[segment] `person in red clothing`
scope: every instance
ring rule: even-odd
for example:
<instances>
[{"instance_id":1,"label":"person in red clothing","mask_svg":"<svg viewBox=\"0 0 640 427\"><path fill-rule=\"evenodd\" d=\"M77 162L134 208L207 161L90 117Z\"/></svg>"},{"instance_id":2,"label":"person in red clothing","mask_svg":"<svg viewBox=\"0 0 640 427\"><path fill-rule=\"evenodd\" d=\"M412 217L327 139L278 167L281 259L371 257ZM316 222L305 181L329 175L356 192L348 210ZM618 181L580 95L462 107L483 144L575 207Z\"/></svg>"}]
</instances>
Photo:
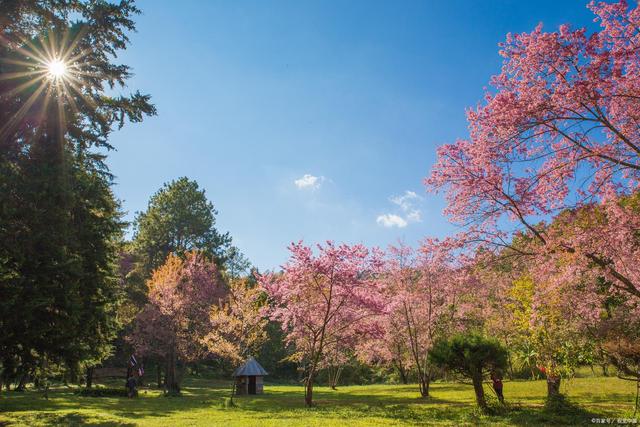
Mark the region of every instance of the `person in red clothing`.
<instances>
[{"instance_id":1,"label":"person in red clothing","mask_svg":"<svg viewBox=\"0 0 640 427\"><path fill-rule=\"evenodd\" d=\"M500 403L504 404L503 387L502 377L501 373L497 370L492 370L491 373L492 386L500 402Z\"/></svg>"}]
</instances>

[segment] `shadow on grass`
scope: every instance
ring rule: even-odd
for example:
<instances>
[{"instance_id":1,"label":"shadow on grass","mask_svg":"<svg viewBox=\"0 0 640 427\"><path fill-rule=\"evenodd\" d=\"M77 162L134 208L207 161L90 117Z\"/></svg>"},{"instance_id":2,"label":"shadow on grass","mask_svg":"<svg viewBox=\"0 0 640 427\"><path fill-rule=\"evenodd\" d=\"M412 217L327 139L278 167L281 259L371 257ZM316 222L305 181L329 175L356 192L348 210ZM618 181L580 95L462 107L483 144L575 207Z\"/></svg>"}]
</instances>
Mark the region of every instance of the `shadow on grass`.
<instances>
[{"instance_id":1,"label":"shadow on grass","mask_svg":"<svg viewBox=\"0 0 640 427\"><path fill-rule=\"evenodd\" d=\"M491 415L485 415L486 419L491 419L495 421L502 421L509 424L525 426L550 425L568 425L572 426L581 425L593 425L592 418L607 418L601 414L597 414L586 409L572 402L562 396L551 401L547 401L543 407L523 406L519 404L503 406L492 405L490 408Z\"/></svg>"},{"instance_id":2,"label":"shadow on grass","mask_svg":"<svg viewBox=\"0 0 640 427\"><path fill-rule=\"evenodd\" d=\"M278 418L285 419L299 418L311 415L330 418L358 419L367 418L379 418L420 425L431 425L437 422L452 423L457 425L476 424L488 425L501 424L524 426L556 425L592 425L592 418L606 418L606 416L592 412L565 399L560 399L544 406L515 404L503 406L494 401L490 413L481 413L474 404L468 402L454 401L431 397L425 399L374 395L343 396L335 395L329 398L330 392L319 392L314 400L315 404L312 408L304 407L302 389L300 392L288 391L270 392L262 397L240 398L241 407L236 410L254 412L253 418L265 420L273 417L273 411L278 412Z\"/></svg>"},{"instance_id":3,"label":"shadow on grass","mask_svg":"<svg viewBox=\"0 0 640 427\"><path fill-rule=\"evenodd\" d=\"M81 426L93 426L114 427L118 426L131 427L137 425L133 423L124 423L120 421L108 421L96 419L92 417L75 412L65 413L66 414L56 413L39 413L29 419L29 424L34 422L39 425L50 426L68 426L72 427ZM16 422L21 423L23 420L17 418ZM5 424L8 426L13 424ZM1 423L0 423L0 425L6 425Z\"/></svg>"},{"instance_id":4,"label":"shadow on grass","mask_svg":"<svg viewBox=\"0 0 640 427\"><path fill-rule=\"evenodd\" d=\"M164 397L158 390L141 388L139 392L139 397L132 399L114 396L98 397L89 397L79 396L74 389L60 388L52 389L49 393L49 399L44 399L41 392L31 390L21 393L10 392L2 394L3 412L11 412L13 417L19 418L28 412L31 416L44 417L41 423L48 424L47 419L52 418L52 425L92 425L86 419L75 424L73 416L82 417L86 414L104 413L127 419L136 419L150 417L167 417L177 412L182 412L215 406L225 397L229 395L229 390L222 388L211 388L199 383L193 385L191 380L188 385L184 386L182 397ZM59 417L66 416L68 410L73 410L69 420L60 420ZM120 422L110 424L102 422L97 425L128 425Z\"/></svg>"},{"instance_id":5,"label":"shadow on grass","mask_svg":"<svg viewBox=\"0 0 640 427\"><path fill-rule=\"evenodd\" d=\"M298 391L269 390L262 396L242 397L235 400L240 404L238 410L246 412L253 412L252 418L264 420L271 419L276 411L279 419L297 419L311 416L316 417L337 419L370 419L375 418L392 420L403 423L430 425L436 420L455 421L459 424L465 416L467 408L473 408L466 403L448 400L435 397L422 398L411 396L395 396L391 394L340 393L340 388L336 391L323 391L314 392L314 406L310 408L305 407L303 396L303 388Z\"/></svg>"},{"instance_id":6,"label":"shadow on grass","mask_svg":"<svg viewBox=\"0 0 640 427\"><path fill-rule=\"evenodd\" d=\"M420 397L416 394L407 396L400 393L394 394L365 392L357 393L350 389L343 391L340 389L334 391L321 389L323 390L314 391L314 402L316 407L320 407L328 405L335 406L348 406L361 404L373 406L388 405L432 405L436 404L445 405L465 405L465 403L451 400L447 400L432 396L424 398ZM240 401L244 400L255 403L269 403L271 407L276 406L280 406L289 408L294 407L305 407L303 399L304 391L302 387L298 390L283 390L271 389L266 391L265 394L258 396L245 396L239 397ZM261 409L258 407L249 409Z\"/></svg>"},{"instance_id":7,"label":"shadow on grass","mask_svg":"<svg viewBox=\"0 0 640 427\"><path fill-rule=\"evenodd\" d=\"M634 396L631 396L627 393L620 393L610 392L604 395L597 393L582 393L582 398L587 399L591 402L596 403L613 403L611 402L620 403L627 403L633 404L632 400Z\"/></svg>"}]
</instances>

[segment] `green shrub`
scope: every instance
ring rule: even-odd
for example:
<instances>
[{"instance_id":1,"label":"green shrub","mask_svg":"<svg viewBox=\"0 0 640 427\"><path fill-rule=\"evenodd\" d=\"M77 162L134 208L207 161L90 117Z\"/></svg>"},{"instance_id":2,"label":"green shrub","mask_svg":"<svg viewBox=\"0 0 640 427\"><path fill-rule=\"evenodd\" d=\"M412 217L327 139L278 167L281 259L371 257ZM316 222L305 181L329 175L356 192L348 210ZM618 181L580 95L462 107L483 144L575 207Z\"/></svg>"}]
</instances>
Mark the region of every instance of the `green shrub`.
<instances>
[{"instance_id":1,"label":"green shrub","mask_svg":"<svg viewBox=\"0 0 640 427\"><path fill-rule=\"evenodd\" d=\"M504 370L507 365L507 350L496 340L487 338L475 333L456 335L449 339L443 339L436 342L429 353L429 361L435 365L453 373L472 380L478 406L483 412L488 409L482 384L484 375L493 370Z\"/></svg>"}]
</instances>

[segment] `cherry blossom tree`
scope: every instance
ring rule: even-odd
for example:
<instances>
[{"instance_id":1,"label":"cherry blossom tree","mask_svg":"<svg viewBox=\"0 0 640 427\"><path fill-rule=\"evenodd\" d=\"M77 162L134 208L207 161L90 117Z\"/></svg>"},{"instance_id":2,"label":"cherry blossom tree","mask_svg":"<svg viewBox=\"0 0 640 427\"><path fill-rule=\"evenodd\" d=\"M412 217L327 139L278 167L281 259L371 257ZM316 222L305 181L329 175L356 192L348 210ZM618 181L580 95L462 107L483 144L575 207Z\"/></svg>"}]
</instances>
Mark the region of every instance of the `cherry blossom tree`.
<instances>
[{"instance_id":1,"label":"cherry blossom tree","mask_svg":"<svg viewBox=\"0 0 640 427\"><path fill-rule=\"evenodd\" d=\"M523 255L534 255L510 244L513 229L526 233L538 241L540 250L576 252L611 278L618 288L639 298L640 290L635 273L613 261L600 245L607 239L614 247L618 241L627 242L630 218L611 201L637 190L640 177L640 52L637 48L640 38L640 7L628 8L625 2L610 4L593 2L588 5L600 23L601 29L593 33L563 25L555 32L544 32L541 25L529 33L509 34L500 53L505 58L501 73L493 77L483 104L467 112L471 138L440 147L436 164L425 182L432 191L445 190L448 203L446 213L455 221L467 227L459 238L473 245L509 247ZM551 235L541 219L567 209L584 206L591 203L606 205L613 224L623 228L609 229L607 237L598 234L590 236L574 234L570 240Z\"/></svg>"},{"instance_id":2,"label":"cherry blossom tree","mask_svg":"<svg viewBox=\"0 0 640 427\"><path fill-rule=\"evenodd\" d=\"M313 405L313 387L318 370L336 347L355 349L357 342L382 333L378 319L386 306L377 280L383 266L382 255L378 250L369 250L361 245L334 244L330 241L317 247L317 254L309 247L300 242L291 244L289 248L291 256L280 274L265 274L258 280L267 292L273 304L270 314L271 319L280 322L286 335L286 341L296 347L291 359L305 365L305 401L308 406Z\"/></svg>"},{"instance_id":3,"label":"cherry blossom tree","mask_svg":"<svg viewBox=\"0 0 640 427\"><path fill-rule=\"evenodd\" d=\"M569 286L558 287L543 278L536 280L526 276L520 279L525 283L531 281L531 306L528 312L530 316L527 331L529 340L536 352L539 369L545 374L547 385L547 397L553 398L559 395L562 378L571 378L580 362L582 356L588 352L589 343L587 337L581 332L580 327L581 318L572 305L575 296L583 294L577 288Z\"/></svg>"},{"instance_id":4,"label":"cherry blossom tree","mask_svg":"<svg viewBox=\"0 0 640 427\"><path fill-rule=\"evenodd\" d=\"M230 277L229 284L229 292L226 298L217 305L212 306L210 314L210 331L202 340L211 354L215 355L236 364L244 362L249 355L256 354L268 338L266 328L268 321L265 315L266 296L263 290L254 283L250 282L248 278L238 278ZM236 392L236 382L233 381L230 401L233 406L233 397Z\"/></svg>"},{"instance_id":5,"label":"cherry blossom tree","mask_svg":"<svg viewBox=\"0 0 640 427\"><path fill-rule=\"evenodd\" d=\"M435 295L434 288L441 284L436 276L443 271L437 268L430 277L424 277L422 273L427 273L418 269L411 248L404 246L390 248L391 257L388 261L387 268L388 290L391 295L392 309L388 316L388 326L392 326L394 330L388 332L392 334L396 334L403 339L408 350L418 377L419 387L421 396L425 397L429 395L429 386L432 374L427 358L428 351L433 343L438 319L438 309L442 309L443 303L442 295ZM395 344L392 339L391 346Z\"/></svg>"},{"instance_id":6,"label":"cherry blossom tree","mask_svg":"<svg viewBox=\"0 0 640 427\"><path fill-rule=\"evenodd\" d=\"M372 339L361 342L356 350L358 358L367 364L371 364L392 366L398 373L400 381L404 384L408 384L410 371L414 369L413 362L413 357L409 349L406 338L401 332L403 329L404 320L399 310L390 309L382 318L380 324L384 333ZM390 302L393 298L393 294L389 290L385 290L385 296Z\"/></svg>"},{"instance_id":7,"label":"cherry blossom tree","mask_svg":"<svg viewBox=\"0 0 640 427\"><path fill-rule=\"evenodd\" d=\"M640 252L640 241L638 233L640 226L640 195L634 194L634 196L612 199L600 204L591 204L575 209L565 211L556 217L546 231L555 246L564 250L547 251L545 255L552 263L545 263L557 269L563 267L561 280L570 281L572 275L574 280L586 274L593 276L603 276L611 285L610 295L624 294L640 299L640 266L637 262Z\"/></svg>"},{"instance_id":8,"label":"cherry blossom tree","mask_svg":"<svg viewBox=\"0 0 640 427\"><path fill-rule=\"evenodd\" d=\"M464 266L446 244L434 239L427 239L417 254L413 249L403 244L389 248L384 274L381 279L388 304L383 323L385 333L372 344L360 349L360 353L367 354L366 360L384 360L403 370L410 367L416 371L421 397L429 397L429 388L433 375L433 369L428 360L428 353L436 339L463 326L462 317L473 317L468 310L470 306L468 295L472 281ZM461 311L466 307L467 312Z\"/></svg>"},{"instance_id":9,"label":"cherry blossom tree","mask_svg":"<svg viewBox=\"0 0 640 427\"><path fill-rule=\"evenodd\" d=\"M249 355L256 354L267 338L266 327L268 321L264 313L266 298L263 289L255 285L251 285L246 278L239 278L230 280L228 296L212 307L210 314L210 330L203 340L211 353L236 363L243 362Z\"/></svg>"},{"instance_id":10,"label":"cherry blossom tree","mask_svg":"<svg viewBox=\"0 0 640 427\"><path fill-rule=\"evenodd\" d=\"M520 354L535 378L538 370L546 375L548 396L552 398L560 394L561 379L572 377L578 365L594 357L594 337L589 331L598 327L604 318L607 301L616 293L607 288L601 269L595 266L582 265L583 257L571 251L555 251L532 257L509 257L507 253L479 257L482 261L477 264L477 273L484 285L491 293L484 311L484 328L487 333L502 340L516 357ZM578 221L572 211L555 219L547 229L548 233L571 233L578 222L584 227L595 218L587 220L591 215L590 209L582 209ZM532 251L541 244L536 240L515 239L512 244L523 250ZM632 298L628 293L617 293L618 297ZM505 249L501 252L508 252L512 249Z\"/></svg>"},{"instance_id":11,"label":"cherry blossom tree","mask_svg":"<svg viewBox=\"0 0 640 427\"><path fill-rule=\"evenodd\" d=\"M185 253L184 258L171 254L163 265L157 269L147 283L149 290L149 302L137 317L133 333L130 339L139 355L155 355L161 357L166 363L165 387L167 392L173 394L180 393L179 380L176 374L176 366L178 362L190 362L200 360L209 353L202 341L210 331L209 315L212 307L218 306L228 293L227 288L214 262L209 260L201 252L194 251Z\"/></svg>"},{"instance_id":12,"label":"cherry blossom tree","mask_svg":"<svg viewBox=\"0 0 640 427\"><path fill-rule=\"evenodd\" d=\"M439 148L437 163L425 183L431 191L445 191L448 204L445 212L465 229L453 241L475 255L491 248L496 255L521 258L522 268L503 274L502 280L510 276L514 286L520 281L531 281L530 294L517 298L504 292L504 280L491 284L500 307L500 295L503 304L526 303L521 312L528 341L536 348L537 356L547 375L549 396L559 393L560 378L570 370L588 329L600 323L608 299L640 298L640 278L637 271L639 215L634 206L640 175L640 95L640 53L636 47L640 39L640 7L629 8L625 2L611 4L593 2L589 5L601 27L593 34L564 25L554 32L544 32L541 25L529 33L509 35L501 50L504 60L501 73L493 78L483 103L468 112L470 137Z\"/></svg>"},{"instance_id":13,"label":"cherry blossom tree","mask_svg":"<svg viewBox=\"0 0 640 427\"><path fill-rule=\"evenodd\" d=\"M611 343L618 340L621 329L618 325L632 325L640 315L640 301L633 289L634 284L638 282L638 233L640 222L638 193L632 196L608 201L602 204L592 204L563 212L554 219L547 229L548 235L565 247L574 244L575 249L550 251L543 256L538 256L535 263L529 263L528 269L536 283L536 288L531 325L537 325L548 337L552 331L560 332L556 348L561 350L561 360L575 364L576 354L585 353L581 348L595 347L603 362L617 362ZM603 269L590 260L590 255L596 252L607 259L614 269ZM547 326L550 320L554 327ZM566 343L572 343L571 348Z\"/></svg>"}]
</instances>

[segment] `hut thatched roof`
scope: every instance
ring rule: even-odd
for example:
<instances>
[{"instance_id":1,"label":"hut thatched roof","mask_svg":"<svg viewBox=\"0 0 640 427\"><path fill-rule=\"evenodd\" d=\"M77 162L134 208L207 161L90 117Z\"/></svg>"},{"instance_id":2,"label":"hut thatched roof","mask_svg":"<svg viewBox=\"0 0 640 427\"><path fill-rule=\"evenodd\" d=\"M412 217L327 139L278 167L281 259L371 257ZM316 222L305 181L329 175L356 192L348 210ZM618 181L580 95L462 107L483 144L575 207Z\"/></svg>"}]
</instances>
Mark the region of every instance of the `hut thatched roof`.
<instances>
[{"instance_id":1,"label":"hut thatched roof","mask_svg":"<svg viewBox=\"0 0 640 427\"><path fill-rule=\"evenodd\" d=\"M243 376L263 376L268 375L267 371L251 356L245 363L234 371L233 375L234 377Z\"/></svg>"}]
</instances>

